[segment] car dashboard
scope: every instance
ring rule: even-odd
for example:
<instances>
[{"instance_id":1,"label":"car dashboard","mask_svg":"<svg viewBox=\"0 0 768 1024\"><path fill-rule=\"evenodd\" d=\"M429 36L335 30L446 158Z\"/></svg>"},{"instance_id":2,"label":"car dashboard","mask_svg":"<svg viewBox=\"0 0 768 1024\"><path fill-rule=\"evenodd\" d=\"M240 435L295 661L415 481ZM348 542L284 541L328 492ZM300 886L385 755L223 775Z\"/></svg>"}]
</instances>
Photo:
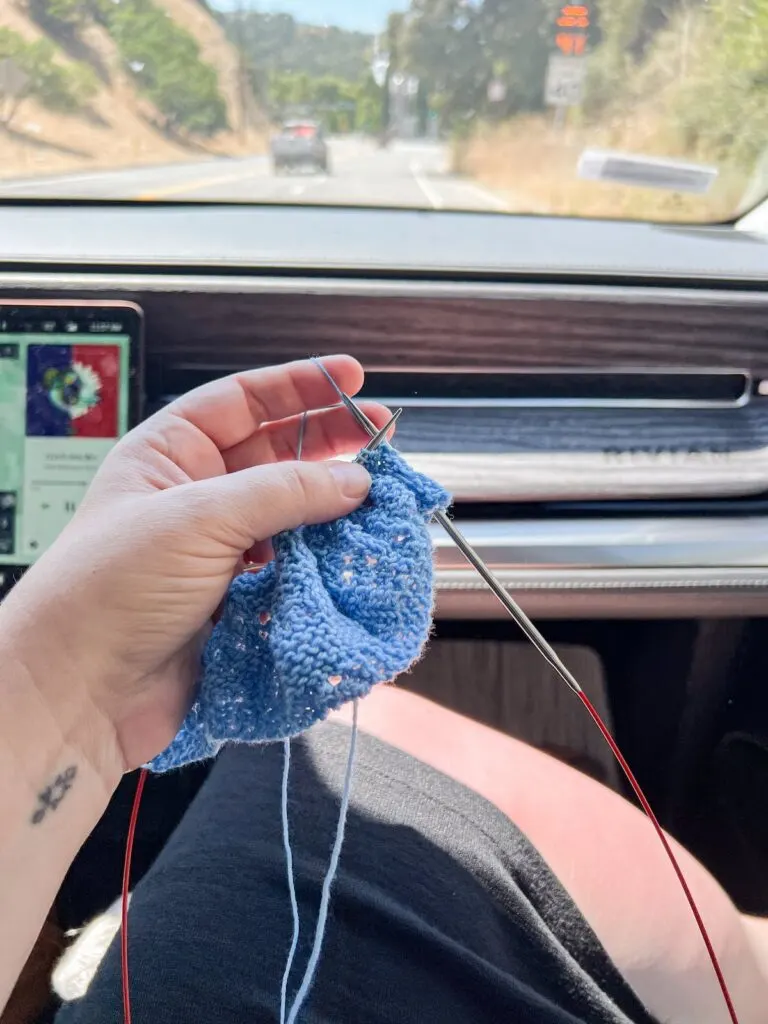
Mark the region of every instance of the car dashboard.
<instances>
[{"instance_id":1,"label":"car dashboard","mask_svg":"<svg viewBox=\"0 0 768 1024\"><path fill-rule=\"evenodd\" d=\"M701 228L437 211L242 206L48 202L7 204L0 213L0 304L5 311L42 303L126 303L140 311L144 331L132 423L191 388L223 374L297 358L349 351L366 367L365 395L403 407L395 444L413 465L437 478L454 495L452 514L472 545L555 644L588 647L601 659L615 732L663 821L703 859L745 909L768 913L768 848L758 839L740 859L730 840L750 816L724 811L721 782L706 784L719 741L749 725L768 734L768 711L759 683L766 659L761 639L768 597L768 240L727 226ZM486 646L454 688L451 706L499 724L470 705L481 676L503 665L492 646L520 639L497 601L447 537L435 529L437 639ZM500 679L496 705L503 706L510 679ZM0 569L6 590L16 577Z\"/></svg>"},{"instance_id":2,"label":"car dashboard","mask_svg":"<svg viewBox=\"0 0 768 1024\"><path fill-rule=\"evenodd\" d=\"M344 350L360 358L369 376L365 394L405 406L396 444L415 466L432 473L454 495L454 512L471 542L535 614L555 616L673 616L762 614L768 598L768 552L763 538L768 499L768 302L761 285L768 273L768 244L730 229L684 229L628 224L406 211L49 204L5 207L0 255L0 300L129 301L143 310L145 332L141 392L144 412L219 374L284 360ZM435 532L440 616L495 617L501 610L449 541Z\"/></svg>"}]
</instances>

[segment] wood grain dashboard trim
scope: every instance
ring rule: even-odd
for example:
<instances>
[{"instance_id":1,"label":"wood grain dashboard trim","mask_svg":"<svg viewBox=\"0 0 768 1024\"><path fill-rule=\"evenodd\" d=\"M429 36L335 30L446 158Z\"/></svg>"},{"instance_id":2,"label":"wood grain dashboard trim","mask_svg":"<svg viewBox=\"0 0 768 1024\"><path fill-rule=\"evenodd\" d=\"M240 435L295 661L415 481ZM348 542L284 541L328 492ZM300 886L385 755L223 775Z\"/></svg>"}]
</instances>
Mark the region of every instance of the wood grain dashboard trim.
<instances>
[{"instance_id":1,"label":"wood grain dashboard trim","mask_svg":"<svg viewBox=\"0 0 768 1024\"><path fill-rule=\"evenodd\" d=\"M637 286L386 280L301 276L222 275L106 272L102 268L74 273L7 272L0 274L0 298L62 297L136 301L145 311L148 400L155 400L172 391L180 370L212 376L251 366L344 350L356 355L367 368L512 370L588 368L611 369L709 369L743 367L758 382L768 375L768 293ZM635 454L624 458L595 453L417 455L416 462L436 474L458 498L466 500L510 500L573 497L639 497L754 494L768 489L768 448L747 451Z\"/></svg>"},{"instance_id":2,"label":"wood grain dashboard trim","mask_svg":"<svg viewBox=\"0 0 768 1024\"><path fill-rule=\"evenodd\" d=\"M0 294L3 298L62 295L137 301L146 312L149 357L154 363L174 361L215 362L223 370L340 350L351 351L367 365L435 366L520 368L548 366L698 367L745 366L757 375L768 375L768 294L740 291L581 285L487 284L266 277L103 273L0 273Z\"/></svg>"},{"instance_id":3,"label":"wood grain dashboard trim","mask_svg":"<svg viewBox=\"0 0 768 1024\"><path fill-rule=\"evenodd\" d=\"M67 273L0 272L0 299L120 300L138 303L145 313L148 398L159 398L180 364L218 372L340 350L352 351L367 367L521 369L546 367L651 368L744 367L755 379L768 378L768 294L741 290L632 286L340 279L308 276L169 274L98 270ZM541 454L409 454L409 459L438 476L461 498L506 500L554 497L567 477L583 495L583 458L596 459L603 496L659 496L659 480L665 481L665 494L754 493L768 489L768 450L760 448L745 452L637 454L625 459L563 452L542 468ZM764 567L636 568L630 571L540 565L534 569L503 568L504 583L522 594L524 607L533 614L668 615L765 613L768 609L768 571ZM495 613L495 601L462 568L445 566L437 572L440 614L486 617Z\"/></svg>"}]
</instances>

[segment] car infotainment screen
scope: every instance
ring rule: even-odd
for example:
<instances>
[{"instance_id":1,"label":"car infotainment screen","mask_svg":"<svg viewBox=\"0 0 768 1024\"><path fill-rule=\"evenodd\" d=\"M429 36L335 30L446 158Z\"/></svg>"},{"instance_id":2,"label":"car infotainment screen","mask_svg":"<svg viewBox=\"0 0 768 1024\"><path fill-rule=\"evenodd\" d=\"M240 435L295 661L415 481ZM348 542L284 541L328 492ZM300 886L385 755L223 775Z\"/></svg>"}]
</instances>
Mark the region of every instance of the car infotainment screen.
<instances>
[{"instance_id":1,"label":"car infotainment screen","mask_svg":"<svg viewBox=\"0 0 768 1024\"><path fill-rule=\"evenodd\" d=\"M142 318L138 309L127 304L103 305L0 305L0 569L6 566L27 567L47 549L73 515L95 473L111 447L127 431L138 414L139 362Z\"/></svg>"}]
</instances>

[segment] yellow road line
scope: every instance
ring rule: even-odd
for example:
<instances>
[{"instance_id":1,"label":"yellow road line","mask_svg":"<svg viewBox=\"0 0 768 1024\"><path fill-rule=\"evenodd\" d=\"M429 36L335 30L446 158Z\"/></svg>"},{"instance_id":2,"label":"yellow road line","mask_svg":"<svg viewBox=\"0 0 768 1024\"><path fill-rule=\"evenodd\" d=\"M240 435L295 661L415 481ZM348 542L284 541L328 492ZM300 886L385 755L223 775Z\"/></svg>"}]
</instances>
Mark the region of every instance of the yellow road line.
<instances>
[{"instance_id":1,"label":"yellow road line","mask_svg":"<svg viewBox=\"0 0 768 1024\"><path fill-rule=\"evenodd\" d=\"M253 169L246 172L242 171L238 174L202 179L174 185L140 194L134 197L137 201L150 201L204 189L218 184L222 184L245 180L253 175Z\"/></svg>"}]
</instances>

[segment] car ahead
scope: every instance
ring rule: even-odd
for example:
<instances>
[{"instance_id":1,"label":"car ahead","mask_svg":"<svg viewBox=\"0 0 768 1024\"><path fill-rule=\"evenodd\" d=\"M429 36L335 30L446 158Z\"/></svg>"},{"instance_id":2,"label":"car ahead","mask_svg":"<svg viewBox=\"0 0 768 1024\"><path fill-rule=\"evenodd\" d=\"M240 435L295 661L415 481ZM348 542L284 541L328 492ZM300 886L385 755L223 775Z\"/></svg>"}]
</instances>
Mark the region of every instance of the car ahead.
<instances>
[{"instance_id":1,"label":"car ahead","mask_svg":"<svg viewBox=\"0 0 768 1024\"><path fill-rule=\"evenodd\" d=\"M316 121L303 121L290 121L283 124L279 133L273 137L271 144L271 153L273 166L275 173L298 168L309 168L316 172L329 173L328 148L322 128Z\"/></svg>"}]
</instances>

